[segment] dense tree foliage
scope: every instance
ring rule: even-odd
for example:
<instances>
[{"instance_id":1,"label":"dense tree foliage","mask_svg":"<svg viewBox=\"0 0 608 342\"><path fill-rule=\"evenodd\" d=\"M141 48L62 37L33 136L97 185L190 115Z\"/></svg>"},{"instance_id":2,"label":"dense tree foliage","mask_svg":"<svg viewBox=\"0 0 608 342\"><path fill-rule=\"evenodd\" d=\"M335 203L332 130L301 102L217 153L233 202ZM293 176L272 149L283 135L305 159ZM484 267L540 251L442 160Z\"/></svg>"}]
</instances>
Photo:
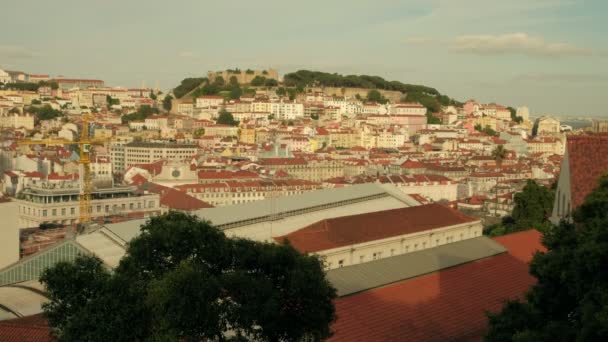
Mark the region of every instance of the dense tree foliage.
<instances>
[{"instance_id":1,"label":"dense tree foliage","mask_svg":"<svg viewBox=\"0 0 608 342\"><path fill-rule=\"evenodd\" d=\"M235 120L233 116L230 112L226 111L226 109L222 108L219 113L218 118L216 122L218 124L228 125L231 126L236 126L240 123L239 122Z\"/></svg>"},{"instance_id":2,"label":"dense tree foliage","mask_svg":"<svg viewBox=\"0 0 608 342\"><path fill-rule=\"evenodd\" d=\"M48 81L41 81L37 83L29 82L20 82L14 83L0 84L0 89L9 90L32 91L37 91L41 87L48 86L52 89L58 89L59 87L56 82Z\"/></svg>"},{"instance_id":3,"label":"dense tree foliage","mask_svg":"<svg viewBox=\"0 0 608 342\"><path fill-rule=\"evenodd\" d=\"M504 145L497 145L494 149L491 154L492 158L496 161L497 166L500 167L502 166L502 162L507 156L507 152L508 152L504 147Z\"/></svg>"},{"instance_id":4,"label":"dense tree foliage","mask_svg":"<svg viewBox=\"0 0 608 342\"><path fill-rule=\"evenodd\" d=\"M355 87L375 89L393 90L405 93L411 92L420 93L424 93L432 95L440 95L436 89L419 85L404 84L397 81L387 81L382 78L377 76L359 75L349 75L345 76L335 73L329 73L314 71L300 70L296 72L289 73L284 76L284 82L286 86L317 86L340 87Z\"/></svg>"},{"instance_id":5,"label":"dense tree foliage","mask_svg":"<svg viewBox=\"0 0 608 342\"><path fill-rule=\"evenodd\" d=\"M167 94L163 100L163 101L162 105L164 110L169 111L171 111L172 107L172 103L173 97L169 94Z\"/></svg>"},{"instance_id":6,"label":"dense tree foliage","mask_svg":"<svg viewBox=\"0 0 608 342\"><path fill-rule=\"evenodd\" d=\"M479 124L478 124L474 126L474 129L482 133L484 133L490 136L499 136L499 133L497 132L488 125L487 125L484 127L483 127Z\"/></svg>"},{"instance_id":7,"label":"dense tree foliage","mask_svg":"<svg viewBox=\"0 0 608 342\"><path fill-rule=\"evenodd\" d=\"M322 340L330 336L330 325L335 319L334 299L337 293L326 279L320 258L301 254L287 244L270 244L241 239L229 239L220 231L193 216L172 212L159 217L152 218L142 227L141 234L129 243L126 255L112 274L95 257L81 257L73 262L62 262L44 272L40 280L47 287L50 300L43 308L59 341L201 341L205 340L272 341Z\"/></svg>"},{"instance_id":8,"label":"dense tree foliage","mask_svg":"<svg viewBox=\"0 0 608 342\"><path fill-rule=\"evenodd\" d=\"M135 120L144 120L151 115L160 113L159 112L158 108L151 107L148 105L143 105L138 108L136 112L125 115L122 116L122 122L125 123Z\"/></svg>"},{"instance_id":9,"label":"dense tree foliage","mask_svg":"<svg viewBox=\"0 0 608 342\"><path fill-rule=\"evenodd\" d=\"M523 118L519 116L516 115L517 111L516 109L512 107L508 107L508 109L510 112L511 120L517 123L519 123L523 122Z\"/></svg>"},{"instance_id":10,"label":"dense tree foliage","mask_svg":"<svg viewBox=\"0 0 608 342\"><path fill-rule=\"evenodd\" d=\"M543 243L548 249L546 253L536 253L530 266L530 272L537 280L526 295L526 301L511 301L505 304L501 312L489 315L489 329L485 341L608 341L608 272L605 264L608 259L608 176L603 176L599 182L599 187L590 194L580 208L576 209L573 216L573 223L564 222L544 234Z\"/></svg>"},{"instance_id":11,"label":"dense tree foliage","mask_svg":"<svg viewBox=\"0 0 608 342\"><path fill-rule=\"evenodd\" d=\"M374 89L371 90L367 92L367 101L380 103L383 104L387 103L388 101L378 90Z\"/></svg>"},{"instance_id":12,"label":"dense tree foliage","mask_svg":"<svg viewBox=\"0 0 608 342\"><path fill-rule=\"evenodd\" d=\"M181 81L180 85L173 89L173 93L177 99L182 97L186 94L193 90L208 80L206 77L202 77L198 78L187 78Z\"/></svg>"},{"instance_id":13,"label":"dense tree foliage","mask_svg":"<svg viewBox=\"0 0 608 342\"><path fill-rule=\"evenodd\" d=\"M120 100L118 98L114 98L109 95L106 95L106 99L107 105L108 108L113 106L114 105L118 105L120 104Z\"/></svg>"},{"instance_id":14,"label":"dense tree foliage","mask_svg":"<svg viewBox=\"0 0 608 342\"><path fill-rule=\"evenodd\" d=\"M554 191L547 187L540 185L532 180L528 180L522 191L514 195L514 207L511 215L503 218L501 223L489 226L484 229L484 234L491 236L497 236L519 231L534 229L545 232L551 228L551 223L548 221L552 211L554 200Z\"/></svg>"},{"instance_id":15,"label":"dense tree foliage","mask_svg":"<svg viewBox=\"0 0 608 342\"><path fill-rule=\"evenodd\" d=\"M55 118L64 116L64 113L59 110L54 110L49 104L42 106L38 107L32 106L27 108L30 113L33 113L37 120L50 120Z\"/></svg>"}]
</instances>

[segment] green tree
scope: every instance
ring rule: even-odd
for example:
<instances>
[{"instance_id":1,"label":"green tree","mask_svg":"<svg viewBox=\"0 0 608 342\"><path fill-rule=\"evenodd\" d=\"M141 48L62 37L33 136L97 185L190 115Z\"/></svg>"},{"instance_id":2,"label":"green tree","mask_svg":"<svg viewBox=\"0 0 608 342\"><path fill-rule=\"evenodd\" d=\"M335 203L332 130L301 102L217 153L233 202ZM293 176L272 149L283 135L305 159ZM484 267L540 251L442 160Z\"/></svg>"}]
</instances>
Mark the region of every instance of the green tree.
<instances>
[{"instance_id":1,"label":"green tree","mask_svg":"<svg viewBox=\"0 0 608 342\"><path fill-rule=\"evenodd\" d=\"M172 102L173 98L171 95L167 94L163 100L163 101L162 105L164 110L169 111L171 111L172 107Z\"/></svg>"},{"instance_id":2,"label":"green tree","mask_svg":"<svg viewBox=\"0 0 608 342\"><path fill-rule=\"evenodd\" d=\"M118 105L120 104L120 100L116 98L116 99L111 97L110 95L106 95L106 99L107 105L108 108L113 106L114 105Z\"/></svg>"},{"instance_id":3,"label":"green tree","mask_svg":"<svg viewBox=\"0 0 608 342\"><path fill-rule=\"evenodd\" d=\"M262 86L265 84L266 80L266 78L262 76L255 76L250 83L251 86Z\"/></svg>"},{"instance_id":4,"label":"green tree","mask_svg":"<svg viewBox=\"0 0 608 342\"><path fill-rule=\"evenodd\" d=\"M234 86L232 87L237 86L239 85L238 78L234 75L230 77L229 81L229 85Z\"/></svg>"},{"instance_id":5,"label":"green tree","mask_svg":"<svg viewBox=\"0 0 608 342\"><path fill-rule=\"evenodd\" d=\"M224 108L222 108L219 113L217 121L216 120L217 124L222 124L232 126L237 126L239 122L234 119L233 115Z\"/></svg>"},{"instance_id":6,"label":"green tree","mask_svg":"<svg viewBox=\"0 0 608 342\"><path fill-rule=\"evenodd\" d=\"M28 111L34 114L37 120L50 120L55 118L64 116L63 112L62 111L53 109L49 104L39 107L28 107Z\"/></svg>"},{"instance_id":7,"label":"green tree","mask_svg":"<svg viewBox=\"0 0 608 342\"><path fill-rule=\"evenodd\" d=\"M239 99L241 96L243 92L241 88L237 86L233 87L232 87L229 92L229 98L235 100Z\"/></svg>"},{"instance_id":8,"label":"green tree","mask_svg":"<svg viewBox=\"0 0 608 342\"><path fill-rule=\"evenodd\" d=\"M510 301L505 304L501 312L489 314L489 329L485 339L490 342L495 341L603 341L608 340L608 276L606 270L606 262L608 255L608 176L602 176L599 181L599 185L574 212L572 223L563 222L544 234L543 243L547 248L547 253L536 253L530 265L530 273L537 278L537 283L531 287L526 296L526 301Z\"/></svg>"},{"instance_id":9,"label":"green tree","mask_svg":"<svg viewBox=\"0 0 608 342\"><path fill-rule=\"evenodd\" d=\"M503 160L507 157L507 152L508 152L504 147L503 145L499 145L494 148L494 149L491 154L492 157L495 161L499 169L502 165Z\"/></svg>"},{"instance_id":10,"label":"green tree","mask_svg":"<svg viewBox=\"0 0 608 342\"><path fill-rule=\"evenodd\" d=\"M40 105L42 102L40 100L36 99L32 99L31 104L34 105Z\"/></svg>"},{"instance_id":11,"label":"green tree","mask_svg":"<svg viewBox=\"0 0 608 342\"><path fill-rule=\"evenodd\" d=\"M321 260L317 257L300 254L288 244L270 244L241 239L229 239L219 230L193 216L174 211L162 216L151 218L141 229L141 234L129 243L126 254L112 273L108 272L97 258L87 256L78 258L75 262L62 262L44 272L41 281L48 289L50 300L43 308L59 341L83 340L92 341L139 341L144 340L173 341L228 340L227 331L237 336L231 340L294 341L304 339L321 340L330 336L330 325L335 319L333 300L336 296L336 291L325 278Z\"/></svg>"},{"instance_id":12,"label":"green tree","mask_svg":"<svg viewBox=\"0 0 608 342\"><path fill-rule=\"evenodd\" d=\"M277 80L268 78L264 81L264 85L268 87L274 87L278 86L278 84Z\"/></svg>"},{"instance_id":13,"label":"green tree","mask_svg":"<svg viewBox=\"0 0 608 342\"><path fill-rule=\"evenodd\" d=\"M126 123L133 120L144 120L151 115L160 113L158 112L160 111L156 108L152 107L148 105L143 105L138 108L136 112L121 116L122 123Z\"/></svg>"},{"instance_id":14,"label":"green tree","mask_svg":"<svg viewBox=\"0 0 608 342\"><path fill-rule=\"evenodd\" d=\"M528 180L522 191L514 195L514 207L511 215L503 218L501 223L489 226L484 229L484 234L491 236L498 236L524 230L535 229L544 232L548 231L552 226L549 220L553 208L554 198L554 190L539 184L532 180Z\"/></svg>"},{"instance_id":15,"label":"green tree","mask_svg":"<svg viewBox=\"0 0 608 342\"><path fill-rule=\"evenodd\" d=\"M182 97L186 94L208 81L207 77L201 77L199 78L187 78L181 81L180 85L173 89L173 93L177 99Z\"/></svg>"},{"instance_id":16,"label":"green tree","mask_svg":"<svg viewBox=\"0 0 608 342\"><path fill-rule=\"evenodd\" d=\"M367 95L367 101L380 103L383 104L387 103L388 101L378 90L374 89L373 89L369 91Z\"/></svg>"},{"instance_id":17,"label":"green tree","mask_svg":"<svg viewBox=\"0 0 608 342\"><path fill-rule=\"evenodd\" d=\"M152 90L149 95L150 98L154 100L158 99L157 98L157 96Z\"/></svg>"}]
</instances>

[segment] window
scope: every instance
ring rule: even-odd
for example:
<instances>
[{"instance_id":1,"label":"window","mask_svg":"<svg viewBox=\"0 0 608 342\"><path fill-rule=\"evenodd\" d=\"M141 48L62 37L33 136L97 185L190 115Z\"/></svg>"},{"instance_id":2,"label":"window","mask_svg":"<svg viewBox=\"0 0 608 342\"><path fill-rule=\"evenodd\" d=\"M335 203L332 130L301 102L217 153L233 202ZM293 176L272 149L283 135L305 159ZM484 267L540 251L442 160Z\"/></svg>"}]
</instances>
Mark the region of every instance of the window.
<instances>
[{"instance_id":1,"label":"window","mask_svg":"<svg viewBox=\"0 0 608 342\"><path fill-rule=\"evenodd\" d=\"M426 242L423 242L422 247L425 248L426 248Z\"/></svg>"},{"instance_id":2,"label":"window","mask_svg":"<svg viewBox=\"0 0 608 342\"><path fill-rule=\"evenodd\" d=\"M379 257L378 256L377 253L373 253L372 257L374 261L375 260Z\"/></svg>"},{"instance_id":3,"label":"window","mask_svg":"<svg viewBox=\"0 0 608 342\"><path fill-rule=\"evenodd\" d=\"M43 211L43 215L41 216L46 217L47 215L47 210L43 210L42 213Z\"/></svg>"},{"instance_id":4,"label":"window","mask_svg":"<svg viewBox=\"0 0 608 342\"><path fill-rule=\"evenodd\" d=\"M414 250L417 250L418 248L418 244L414 244Z\"/></svg>"},{"instance_id":5,"label":"window","mask_svg":"<svg viewBox=\"0 0 608 342\"><path fill-rule=\"evenodd\" d=\"M340 268L344 266L344 259L340 259L342 260L339 260L338 265Z\"/></svg>"},{"instance_id":6,"label":"window","mask_svg":"<svg viewBox=\"0 0 608 342\"><path fill-rule=\"evenodd\" d=\"M396 250L392 249L390 251L390 255L393 256L394 255L394 251Z\"/></svg>"},{"instance_id":7,"label":"window","mask_svg":"<svg viewBox=\"0 0 608 342\"><path fill-rule=\"evenodd\" d=\"M56 216L57 214L57 210L56 209L52 209L52 216Z\"/></svg>"},{"instance_id":8,"label":"window","mask_svg":"<svg viewBox=\"0 0 608 342\"><path fill-rule=\"evenodd\" d=\"M71 215L75 215L75 207L72 207L70 211Z\"/></svg>"},{"instance_id":9,"label":"window","mask_svg":"<svg viewBox=\"0 0 608 342\"><path fill-rule=\"evenodd\" d=\"M66 215L66 208L62 208L61 211L61 215L64 216Z\"/></svg>"},{"instance_id":10,"label":"window","mask_svg":"<svg viewBox=\"0 0 608 342\"><path fill-rule=\"evenodd\" d=\"M365 257L366 256L362 255L359 257L359 262L362 263L365 261Z\"/></svg>"}]
</instances>

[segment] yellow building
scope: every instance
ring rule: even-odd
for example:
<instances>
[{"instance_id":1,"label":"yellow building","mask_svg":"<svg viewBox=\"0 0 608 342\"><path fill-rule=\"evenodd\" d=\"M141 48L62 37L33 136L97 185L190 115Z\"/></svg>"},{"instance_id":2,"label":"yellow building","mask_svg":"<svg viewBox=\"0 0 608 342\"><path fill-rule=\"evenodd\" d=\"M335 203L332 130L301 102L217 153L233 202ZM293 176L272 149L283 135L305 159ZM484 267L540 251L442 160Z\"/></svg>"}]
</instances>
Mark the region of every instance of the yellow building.
<instances>
[{"instance_id":1,"label":"yellow building","mask_svg":"<svg viewBox=\"0 0 608 342\"><path fill-rule=\"evenodd\" d=\"M240 143L251 144L255 144L256 142L256 131L254 126L248 125L249 126L244 126L240 128L239 135L239 141Z\"/></svg>"}]
</instances>

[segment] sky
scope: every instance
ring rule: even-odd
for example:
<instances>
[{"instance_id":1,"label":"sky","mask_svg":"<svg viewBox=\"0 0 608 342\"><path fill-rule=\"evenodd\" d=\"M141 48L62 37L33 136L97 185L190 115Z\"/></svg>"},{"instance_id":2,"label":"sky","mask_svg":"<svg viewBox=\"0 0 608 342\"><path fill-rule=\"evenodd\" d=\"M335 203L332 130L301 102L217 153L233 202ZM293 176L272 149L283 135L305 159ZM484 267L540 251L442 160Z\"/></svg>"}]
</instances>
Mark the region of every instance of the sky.
<instances>
[{"instance_id":1,"label":"sky","mask_svg":"<svg viewBox=\"0 0 608 342\"><path fill-rule=\"evenodd\" d=\"M208 71L229 68L276 68L281 74L302 69L351 74L379 75L387 79L430 86L460 101L471 99L517 107L527 105L534 115L608 116L604 98L608 92L608 1L604 0L320 0L297 1L191 0L160 1L156 0L88 0L18 1L0 0L3 15L0 30L0 68L75 78L98 78L113 86L154 86L158 81L162 89L170 89L186 77L204 76Z\"/></svg>"}]
</instances>

